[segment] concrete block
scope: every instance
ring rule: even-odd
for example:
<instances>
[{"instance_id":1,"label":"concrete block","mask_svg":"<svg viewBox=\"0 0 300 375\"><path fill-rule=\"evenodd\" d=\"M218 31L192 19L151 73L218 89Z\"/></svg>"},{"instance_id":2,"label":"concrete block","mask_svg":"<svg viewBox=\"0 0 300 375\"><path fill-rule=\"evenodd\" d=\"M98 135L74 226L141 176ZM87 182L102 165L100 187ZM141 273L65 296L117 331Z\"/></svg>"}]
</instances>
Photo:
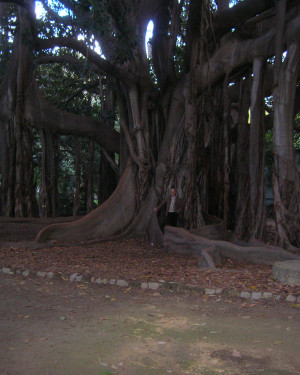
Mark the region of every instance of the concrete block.
<instances>
[{"instance_id":1,"label":"concrete block","mask_svg":"<svg viewBox=\"0 0 300 375\"><path fill-rule=\"evenodd\" d=\"M300 260L288 260L290 261L275 262L273 266L273 275L274 279L281 281L289 285L300 285Z\"/></svg>"}]
</instances>

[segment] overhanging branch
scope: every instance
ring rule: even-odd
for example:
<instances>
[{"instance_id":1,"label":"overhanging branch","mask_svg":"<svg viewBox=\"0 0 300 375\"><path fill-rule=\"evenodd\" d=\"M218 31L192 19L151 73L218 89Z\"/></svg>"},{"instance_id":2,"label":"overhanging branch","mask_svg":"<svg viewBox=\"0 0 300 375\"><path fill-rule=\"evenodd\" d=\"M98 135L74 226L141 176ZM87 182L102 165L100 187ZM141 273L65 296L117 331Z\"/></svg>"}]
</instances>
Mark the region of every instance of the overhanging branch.
<instances>
[{"instance_id":1,"label":"overhanging branch","mask_svg":"<svg viewBox=\"0 0 300 375\"><path fill-rule=\"evenodd\" d=\"M107 150L112 152L119 153L120 145L120 136L118 132L111 127L95 119L71 113L58 109L44 98L36 85L27 93L25 106L26 110L25 117L33 127L40 129L46 128L54 133L66 135L72 135L89 137L98 143Z\"/></svg>"},{"instance_id":2,"label":"overhanging branch","mask_svg":"<svg viewBox=\"0 0 300 375\"><path fill-rule=\"evenodd\" d=\"M104 73L119 79L127 85L132 83L137 82L138 78L137 76L122 69L112 64L107 60L101 57L101 56L91 49L82 41L71 38L52 38L50 39L39 39L38 49L48 49L56 47L64 47L69 48L75 50L79 52L86 57L89 61L97 66Z\"/></svg>"}]
</instances>

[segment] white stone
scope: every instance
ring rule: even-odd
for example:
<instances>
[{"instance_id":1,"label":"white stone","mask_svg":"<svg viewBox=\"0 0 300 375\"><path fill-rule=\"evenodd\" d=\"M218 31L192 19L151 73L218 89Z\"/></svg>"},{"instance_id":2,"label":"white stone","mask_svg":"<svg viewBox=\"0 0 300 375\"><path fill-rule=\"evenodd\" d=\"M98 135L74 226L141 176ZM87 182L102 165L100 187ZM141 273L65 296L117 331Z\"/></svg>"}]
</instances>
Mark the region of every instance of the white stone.
<instances>
[{"instance_id":1,"label":"white stone","mask_svg":"<svg viewBox=\"0 0 300 375\"><path fill-rule=\"evenodd\" d=\"M110 279L109 282L109 284L114 285L116 281L115 279Z\"/></svg>"},{"instance_id":2,"label":"white stone","mask_svg":"<svg viewBox=\"0 0 300 375\"><path fill-rule=\"evenodd\" d=\"M77 282L81 282L83 278L83 275L78 275L75 277L75 281Z\"/></svg>"},{"instance_id":3,"label":"white stone","mask_svg":"<svg viewBox=\"0 0 300 375\"><path fill-rule=\"evenodd\" d=\"M149 282L148 285L149 285L149 289L153 290L157 290L159 288L160 284L155 282Z\"/></svg>"},{"instance_id":4,"label":"white stone","mask_svg":"<svg viewBox=\"0 0 300 375\"><path fill-rule=\"evenodd\" d=\"M143 289L147 289L148 287L148 283L147 282L143 282L142 284L141 282L141 288Z\"/></svg>"},{"instance_id":5,"label":"white stone","mask_svg":"<svg viewBox=\"0 0 300 375\"><path fill-rule=\"evenodd\" d=\"M30 271L26 270L22 272L22 275L25 277L29 276L29 272Z\"/></svg>"},{"instance_id":6,"label":"white stone","mask_svg":"<svg viewBox=\"0 0 300 375\"><path fill-rule=\"evenodd\" d=\"M2 270L3 273L6 274L13 274L13 273L10 268L7 268L3 267Z\"/></svg>"},{"instance_id":7,"label":"white stone","mask_svg":"<svg viewBox=\"0 0 300 375\"><path fill-rule=\"evenodd\" d=\"M108 279L100 279L100 283L105 284L109 283L108 282Z\"/></svg>"},{"instance_id":8,"label":"white stone","mask_svg":"<svg viewBox=\"0 0 300 375\"><path fill-rule=\"evenodd\" d=\"M279 295L275 295L274 299L275 297L275 300L279 301L281 298L281 296Z\"/></svg>"},{"instance_id":9,"label":"white stone","mask_svg":"<svg viewBox=\"0 0 300 375\"><path fill-rule=\"evenodd\" d=\"M123 287L128 287L129 284L128 283L126 280L123 280L119 279L118 281L117 279L116 285Z\"/></svg>"},{"instance_id":10,"label":"white stone","mask_svg":"<svg viewBox=\"0 0 300 375\"><path fill-rule=\"evenodd\" d=\"M251 299L256 300L257 300L261 299L262 295L262 293L260 292L252 292Z\"/></svg>"},{"instance_id":11,"label":"white stone","mask_svg":"<svg viewBox=\"0 0 300 375\"><path fill-rule=\"evenodd\" d=\"M263 292L263 296L262 294L263 298L269 299L272 298L273 294L274 293L268 292Z\"/></svg>"},{"instance_id":12,"label":"white stone","mask_svg":"<svg viewBox=\"0 0 300 375\"><path fill-rule=\"evenodd\" d=\"M249 299L250 297L250 293L248 292L241 292L240 295L241 298Z\"/></svg>"},{"instance_id":13,"label":"white stone","mask_svg":"<svg viewBox=\"0 0 300 375\"><path fill-rule=\"evenodd\" d=\"M35 274L39 277L44 277L42 278L46 277L47 273L43 271L39 271Z\"/></svg>"},{"instance_id":14,"label":"white stone","mask_svg":"<svg viewBox=\"0 0 300 375\"><path fill-rule=\"evenodd\" d=\"M215 289L211 289L207 288L205 290L205 294L208 295L214 295L215 293Z\"/></svg>"},{"instance_id":15,"label":"white stone","mask_svg":"<svg viewBox=\"0 0 300 375\"><path fill-rule=\"evenodd\" d=\"M76 277L78 276L78 273L75 273L69 276L71 277L69 279L71 282L76 281Z\"/></svg>"},{"instance_id":16,"label":"white stone","mask_svg":"<svg viewBox=\"0 0 300 375\"><path fill-rule=\"evenodd\" d=\"M292 295L288 295L286 299L287 302L295 302L296 301L296 297Z\"/></svg>"},{"instance_id":17,"label":"white stone","mask_svg":"<svg viewBox=\"0 0 300 375\"><path fill-rule=\"evenodd\" d=\"M52 272L48 272L47 274L47 278L52 279L54 277L54 273Z\"/></svg>"},{"instance_id":18,"label":"white stone","mask_svg":"<svg viewBox=\"0 0 300 375\"><path fill-rule=\"evenodd\" d=\"M216 294L222 294L223 290L222 288L217 288L215 291Z\"/></svg>"}]
</instances>

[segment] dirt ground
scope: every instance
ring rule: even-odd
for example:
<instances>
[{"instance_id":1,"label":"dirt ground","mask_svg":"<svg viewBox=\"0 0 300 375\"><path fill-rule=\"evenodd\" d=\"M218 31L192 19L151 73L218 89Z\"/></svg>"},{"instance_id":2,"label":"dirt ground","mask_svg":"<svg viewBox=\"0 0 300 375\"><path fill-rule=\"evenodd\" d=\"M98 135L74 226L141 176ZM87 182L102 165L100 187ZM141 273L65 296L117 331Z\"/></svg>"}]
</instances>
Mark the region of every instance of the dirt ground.
<instances>
[{"instance_id":1,"label":"dirt ground","mask_svg":"<svg viewBox=\"0 0 300 375\"><path fill-rule=\"evenodd\" d=\"M242 291L266 291L280 294L284 296L291 294L296 296L300 295L300 286L290 287L274 280L272 276L272 268L268 266L261 266L238 263L227 260L217 271L201 270L198 266L198 257L179 255L153 247L141 240L126 240L94 244L78 243L65 247L53 243L51 248L40 244L38 249L34 249L32 242L41 228L48 224L53 222L74 220L74 218L36 219L26 219L0 218L0 266L13 268L28 269L32 271L50 271L62 274L66 277L76 272L83 275L88 275L103 278L113 279L124 278L129 281L157 281L161 280L198 286L199 287L236 289Z\"/></svg>"},{"instance_id":2,"label":"dirt ground","mask_svg":"<svg viewBox=\"0 0 300 375\"><path fill-rule=\"evenodd\" d=\"M205 296L196 291L174 292L170 290L156 292L132 287L99 286L89 283L73 283L57 279L24 278L0 273L0 375L165 375L169 374L216 375L256 375L261 373L269 375L300 375L299 341L300 321L300 305L291 303L270 301L248 301L221 296ZM288 287L272 279L271 267L261 267L235 263L227 261L216 272L199 270L197 257L177 255L154 248L142 241L128 240L89 245L79 243L65 248L54 244L50 247L31 248L32 242L40 228L57 219L0 219L0 266L45 271L59 272L66 275L76 272L101 277L124 278L128 280L146 281L162 279L205 287L235 288L240 290L259 291L267 290L272 292L300 294L299 287Z\"/></svg>"},{"instance_id":3,"label":"dirt ground","mask_svg":"<svg viewBox=\"0 0 300 375\"><path fill-rule=\"evenodd\" d=\"M300 310L285 303L246 302L238 299L231 302L223 297L209 297L189 292L179 294L168 291L162 293L146 292L136 288L130 289L65 282L57 280L47 281L0 274L0 375L103 375L115 374L126 375L163 375L167 374L236 375L293 375L300 374L300 345L299 341L300 319Z\"/></svg>"}]
</instances>

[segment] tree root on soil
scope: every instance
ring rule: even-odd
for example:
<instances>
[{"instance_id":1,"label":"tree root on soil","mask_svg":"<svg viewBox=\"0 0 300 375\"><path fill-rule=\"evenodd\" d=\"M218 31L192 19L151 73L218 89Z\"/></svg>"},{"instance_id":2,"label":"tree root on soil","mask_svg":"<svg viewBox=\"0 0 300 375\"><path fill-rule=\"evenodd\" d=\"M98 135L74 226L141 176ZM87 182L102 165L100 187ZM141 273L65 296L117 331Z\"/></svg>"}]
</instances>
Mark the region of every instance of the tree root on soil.
<instances>
[{"instance_id":1,"label":"tree root on soil","mask_svg":"<svg viewBox=\"0 0 300 375\"><path fill-rule=\"evenodd\" d=\"M199 266L203 268L214 268L220 263L222 258L226 258L238 261L261 265L273 265L274 262L288 260L300 260L300 256L296 255L277 247L257 246L250 246L244 247L230 242L219 240L212 240L192 233L182 228L168 227L165 228L163 243L165 248L176 253L187 254L194 254L199 256Z\"/></svg>"}]
</instances>

